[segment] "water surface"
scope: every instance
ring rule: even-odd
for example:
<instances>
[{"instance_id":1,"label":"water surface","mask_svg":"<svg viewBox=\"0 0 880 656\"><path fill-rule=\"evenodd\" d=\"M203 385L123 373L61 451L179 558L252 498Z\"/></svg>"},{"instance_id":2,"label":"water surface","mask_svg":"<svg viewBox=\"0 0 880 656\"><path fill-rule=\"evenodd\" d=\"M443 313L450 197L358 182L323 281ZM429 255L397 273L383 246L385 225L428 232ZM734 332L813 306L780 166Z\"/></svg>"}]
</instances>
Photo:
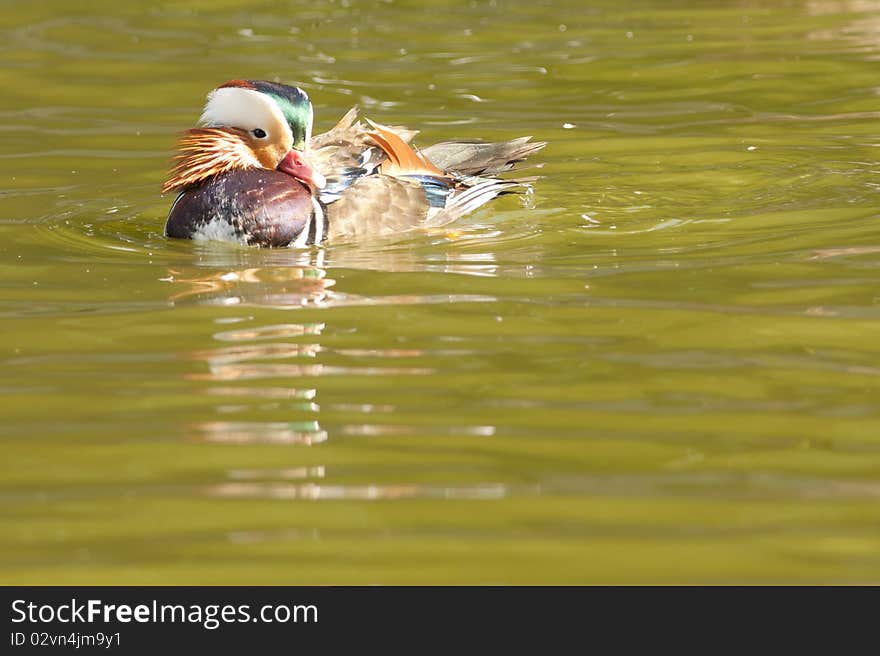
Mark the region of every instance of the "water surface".
<instances>
[{"instance_id":1,"label":"water surface","mask_svg":"<svg viewBox=\"0 0 880 656\"><path fill-rule=\"evenodd\" d=\"M4 583L444 583L877 582L880 577L880 392L878 192L880 1L712 2L429 2L186 2L152 8L98 1L13 3L0 16L0 270L2 457L0 464L0 580ZM456 138L505 139L527 134L551 142L530 172L543 176L527 199L505 198L445 230L384 241L295 251L169 241L161 230L171 199L158 195L176 134L195 122L206 91L232 77L276 79L306 87L315 103L318 129L327 129L354 103L374 120L422 129L418 144Z\"/></svg>"}]
</instances>

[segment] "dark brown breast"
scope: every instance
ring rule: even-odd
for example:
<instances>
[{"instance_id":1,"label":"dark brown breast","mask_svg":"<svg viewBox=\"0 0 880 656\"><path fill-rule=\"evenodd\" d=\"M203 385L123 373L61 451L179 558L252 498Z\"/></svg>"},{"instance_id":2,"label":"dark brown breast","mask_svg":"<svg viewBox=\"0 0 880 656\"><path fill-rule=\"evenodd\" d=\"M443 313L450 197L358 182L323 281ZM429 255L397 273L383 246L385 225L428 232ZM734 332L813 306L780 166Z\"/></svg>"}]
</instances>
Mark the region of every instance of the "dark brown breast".
<instances>
[{"instance_id":1,"label":"dark brown breast","mask_svg":"<svg viewBox=\"0 0 880 656\"><path fill-rule=\"evenodd\" d=\"M186 190L180 194L171 209L166 222L165 233L168 237L191 238L200 234L218 236L226 229L231 237L254 245L271 246L286 246L295 241L313 222L314 207L310 190L287 174L267 169L250 169L234 171L217 176L196 187Z\"/></svg>"}]
</instances>

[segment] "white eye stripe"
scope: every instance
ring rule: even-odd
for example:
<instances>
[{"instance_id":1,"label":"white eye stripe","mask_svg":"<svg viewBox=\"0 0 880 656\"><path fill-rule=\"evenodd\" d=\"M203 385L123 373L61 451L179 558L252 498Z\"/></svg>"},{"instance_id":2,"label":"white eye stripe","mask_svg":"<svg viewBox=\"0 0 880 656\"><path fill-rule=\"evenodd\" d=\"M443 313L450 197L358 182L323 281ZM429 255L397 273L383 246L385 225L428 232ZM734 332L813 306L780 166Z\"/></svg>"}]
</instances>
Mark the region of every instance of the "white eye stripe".
<instances>
[{"instance_id":1,"label":"white eye stripe","mask_svg":"<svg viewBox=\"0 0 880 656\"><path fill-rule=\"evenodd\" d=\"M264 94L254 90L237 87L225 87L216 89L209 94L199 124L208 127L233 127L246 130L252 134L257 130L262 130L267 136L271 134L281 133L292 143L292 133L277 104Z\"/></svg>"}]
</instances>

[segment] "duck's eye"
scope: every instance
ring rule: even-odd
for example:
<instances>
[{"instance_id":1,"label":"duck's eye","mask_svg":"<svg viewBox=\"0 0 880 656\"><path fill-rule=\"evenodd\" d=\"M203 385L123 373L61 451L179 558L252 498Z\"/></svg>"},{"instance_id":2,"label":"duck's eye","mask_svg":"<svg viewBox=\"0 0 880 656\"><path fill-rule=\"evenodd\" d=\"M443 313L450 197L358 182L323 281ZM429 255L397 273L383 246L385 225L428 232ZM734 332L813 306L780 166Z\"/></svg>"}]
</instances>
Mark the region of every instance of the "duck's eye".
<instances>
[{"instance_id":1,"label":"duck's eye","mask_svg":"<svg viewBox=\"0 0 880 656\"><path fill-rule=\"evenodd\" d=\"M261 139L266 138L267 134L264 130L260 128L257 128L252 131L253 136L256 138Z\"/></svg>"}]
</instances>

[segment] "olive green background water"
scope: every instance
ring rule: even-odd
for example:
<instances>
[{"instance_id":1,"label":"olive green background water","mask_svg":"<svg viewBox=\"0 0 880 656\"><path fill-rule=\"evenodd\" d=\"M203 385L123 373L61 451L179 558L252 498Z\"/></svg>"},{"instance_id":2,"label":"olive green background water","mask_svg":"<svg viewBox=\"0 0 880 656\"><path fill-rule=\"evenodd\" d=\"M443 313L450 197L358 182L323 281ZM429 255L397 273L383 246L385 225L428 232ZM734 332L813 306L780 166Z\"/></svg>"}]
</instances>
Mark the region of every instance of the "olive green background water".
<instances>
[{"instance_id":1,"label":"olive green background water","mask_svg":"<svg viewBox=\"0 0 880 656\"><path fill-rule=\"evenodd\" d=\"M880 2L869 0L650 2L511 1L67 2L5 2L0 15L0 448L0 583L137 584L880 582L880 204L878 200ZM446 230L387 241L296 251L168 241L161 230L171 199L158 194L175 136L195 122L207 90L233 77L276 79L306 87L316 105L316 129L327 129L354 103L374 120L422 129L418 144L453 138L505 139L526 134L551 142L530 172L543 176L528 198L504 198Z\"/></svg>"}]
</instances>

